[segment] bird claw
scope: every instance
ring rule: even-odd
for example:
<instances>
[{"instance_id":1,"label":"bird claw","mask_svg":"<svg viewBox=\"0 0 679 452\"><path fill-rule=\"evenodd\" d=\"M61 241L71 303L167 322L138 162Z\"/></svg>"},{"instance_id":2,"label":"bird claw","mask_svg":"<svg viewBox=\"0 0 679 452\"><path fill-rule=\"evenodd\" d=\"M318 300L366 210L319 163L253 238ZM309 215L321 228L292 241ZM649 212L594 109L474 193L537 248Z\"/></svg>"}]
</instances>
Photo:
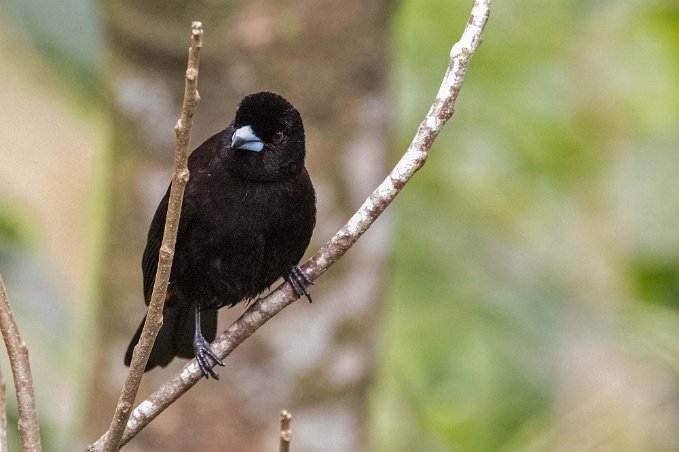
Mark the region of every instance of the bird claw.
<instances>
[{"instance_id":1,"label":"bird claw","mask_svg":"<svg viewBox=\"0 0 679 452\"><path fill-rule=\"evenodd\" d=\"M201 336L194 339L194 351L196 360L201 371L205 378L209 379L210 375L214 380L219 380L219 376L213 369L214 365L225 366L223 362L212 350L209 343Z\"/></svg>"},{"instance_id":2,"label":"bird claw","mask_svg":"<svg viewBox=\"0 0 679 452\"><path fill-rule=\"evenodd\" d=\"M285 278L285 279L292 287L297 296L300 297L304 296L308 299L309 303L312 303L312 299L308 287L310 285L314 285L313 281L309 281L305 275L298 266L291 267L290 272Z\"/></svg>"}]
</instances>

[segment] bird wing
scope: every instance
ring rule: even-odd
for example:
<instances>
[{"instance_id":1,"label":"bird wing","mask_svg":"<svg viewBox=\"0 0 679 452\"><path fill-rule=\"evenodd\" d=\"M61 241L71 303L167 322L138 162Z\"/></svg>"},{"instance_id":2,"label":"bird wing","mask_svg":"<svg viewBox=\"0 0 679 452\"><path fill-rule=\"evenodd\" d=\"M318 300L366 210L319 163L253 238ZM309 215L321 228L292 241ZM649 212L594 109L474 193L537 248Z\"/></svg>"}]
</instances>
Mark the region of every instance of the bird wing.
<instances>
[{"instance_id":1,"label":"bird wing","mask_svg":"<svg viewBox=\"0 0 679 452\"><path fill-rule=\"evenodd\" d=\"M144 294L146 305L150 303L158 263L159 253L162 243L171 185L160 203L150 224L146 246L142 259L143 283ZM196 209L186 206L195 204L196 200L191 197L191 187L197 180L202 178L199 169L208 166L209 162L215 155L221 139L225 132L219 132L208 139L192 152L188 158L188 167L192 174L185 191L177 236L178 243L186 230L191 218L189 218Z\"/></svg>"},{"instance_id":2,"label":"bird wing","mask_svg":"<svg viewBox=\"0 0 679 452\"><path fill-rule=\"evenodd\" d=\"M149 228L147 243L142 258L143 286L145 301L147 305L150 303L158 262L160 249L163 237L165 220L167 212L169 193L169 187L156 211Z\"/></svg>"},{"instance_id":3,"label":"bird wing","mask_svg":"<svg viewBox=\"0 0 679 452\"><path fill-rule=\"evenodd\" d=\"M160 203L151 222L148 233L147 242L142 259L143 284L144 296L147 305L150 303L158 264L160 247L162 243L170 193L170 186ZM177 235L177 242L180 241L190 222L192 209L186 207L190 200L187 200L185 195Z\"/></svg>"}]
</instances>

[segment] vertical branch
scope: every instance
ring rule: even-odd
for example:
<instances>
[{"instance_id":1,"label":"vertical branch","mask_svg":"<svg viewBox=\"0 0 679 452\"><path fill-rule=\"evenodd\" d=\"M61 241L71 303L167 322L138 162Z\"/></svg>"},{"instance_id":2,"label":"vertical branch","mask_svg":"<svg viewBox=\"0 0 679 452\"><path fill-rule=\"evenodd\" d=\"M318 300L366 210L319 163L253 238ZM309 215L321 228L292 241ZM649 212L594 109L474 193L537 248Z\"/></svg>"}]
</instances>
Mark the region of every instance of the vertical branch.
<instances>
[{"instance_id":1,"label":"vertical branch","mask_svg":"<svg viewBox=\"0 0 679 452\"><path fill-rule=\"evenodd\" d=\"M21 337L11 309L4 284L0 275L0 326L8 353L16 390L19 415L18 426L22 443L22 451L27 452L40 451L41 447L38 422L32 378L29 361L28 350ZM4 430L6 444L6 426ZM4 383L3 385L3 402L4 400Z\"/></svg>"},{"instance_id":2,"label":"vertical branch","mask_svg":"<svg viewBox=\"0 0 679 452\"><path fill-rule=\"evenodd\" d=\"M280 413L280 441L279 452L290 452L290 444L292 437L292 433L290 427L292 416L288 411L284 410Z\"/></svg>"},{"instance_id":3,"label":"vertical branch","mask_svg":"<svg viewBox=\"0 0 679 452\"><path fill-rule=\"evenodd\" d=\"M127 424L140 382L156 337L162 325L162 312L170 276L185 187L189 178L187 162L191 129L196 105L200 99L197 89L198 70L203 31L201 22L193 22L187 69L185 76L185 88L181 116L175 127L176 144L173 176L162 244L160 248L158 265L152 295L140 340L134 350L127 378L124 385L103 447L103 451L117 451L120 447L121 438Z\"/></svg>"}]
</instances>

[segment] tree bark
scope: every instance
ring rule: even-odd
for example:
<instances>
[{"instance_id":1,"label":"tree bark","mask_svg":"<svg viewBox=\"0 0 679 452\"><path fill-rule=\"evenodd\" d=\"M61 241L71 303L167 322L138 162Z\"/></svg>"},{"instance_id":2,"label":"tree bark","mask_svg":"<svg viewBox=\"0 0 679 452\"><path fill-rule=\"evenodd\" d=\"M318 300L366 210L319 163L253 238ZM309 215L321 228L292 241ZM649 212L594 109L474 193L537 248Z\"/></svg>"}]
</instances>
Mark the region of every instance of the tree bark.
<instances>
[{"instance_id":1,"label":"tree bark","mask_svg":"<svg viewBox=\"0 0 679 452\"><path fill-rule=\"evenodd\" d=\"M0 328L4 340L12 371L16 395L18 411L18 428L21 438L21 447L23 452L38 452L42 451L40 433L33 380L30 365L28 348L22 339L9 303L9 299L1 275L0 276ZM5 405L3 402L3 419L5 415L4 411ZM6 432L6 426L2 429Z\"/></svg>"},{"instance_id":2,"label":"tree bark","mask_svg":"<svg viewBox=\"0 0 679 452\"><path fill-rule=\"evenodd\" d=\"M104 274L98 360L87 434L93 438L106 429L126 370L122 363L125 346L144 314L140 262L150 219L171 178L173 126L180 107L185 59L185 30L192 20L202 20L208 37L201 55L201 103L194 126L192 148L230 123L238 101L248 93L264 90L276 91L288 98L302 113L307 133L307 164L318 192L319 221L311 249L330 238L382 178L386 165L388 105L385 88L387 56L387 21L390 3L333 0L276 2L260 0L219 4L212 2L164 2L162 9L157 2L101 2L109 38L110 109L113 120L114 177L126 190L112 193L112 222ZM383 217L364 241L314 287L314 304L297 303L256 334L228 359L220 382L203 383L154 422L134 442L138 447L168 450L216 450L225 445L234 450L274 450L279 412L284 406L296 414L295 451L366 450L366 392L374 367L374 354L385 257L389 244L389 220ZM145 375L139 395L163 381L172 371L156 370ZM221 314L231 320L243 311L241 306ZM185 362L179 359L168 368L175 371ZM222 318L221 330L229 324Z\"/></svg>"}]
</instances>

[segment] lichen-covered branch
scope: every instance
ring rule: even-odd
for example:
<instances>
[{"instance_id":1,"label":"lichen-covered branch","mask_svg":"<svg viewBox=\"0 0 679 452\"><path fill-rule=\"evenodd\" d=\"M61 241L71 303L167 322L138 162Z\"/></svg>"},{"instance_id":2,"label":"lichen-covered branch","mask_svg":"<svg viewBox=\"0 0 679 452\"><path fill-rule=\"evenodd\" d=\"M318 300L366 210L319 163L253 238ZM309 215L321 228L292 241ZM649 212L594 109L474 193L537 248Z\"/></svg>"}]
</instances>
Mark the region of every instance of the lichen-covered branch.
<instances>
[{"instance_id":1,"label":"lichen-covered branch","mask_svg":"<svg viewBox=\"0 0 679 452\"><path fill-rule=\"evenodd\" d=\"M19 414L18 427L20 433L23 452L36 452L41 450L41 446L33 383L31 373L27 346L22 340L10 306L9 301L4 284L0 275L0 327L8 353L15 386ZM6 447L6 426L4 426L5 436L4 440ZM4 403L2 416L5 417ZM3 385L3 397L4 402L4 384Z\"/></svg>"},{"instance_id":2,"label":"lichen-covered branch","mask_svg":"<svg viewBox=\"0 0 679 452\"><path fill-rule=\"evenodd\" d=\"M173 176L162 244L160 248L158 265L152 295L140 340L134 350L127 378L124 385L106 438L101 450L114 452L119 450L121 438L124 431L154 342L163 322L162 313L170 275L182 205L184 190L189 178L187 163L191 128L196 106L200 99L197 89L199 58L202 42L203 29L201 22L193 22L187 68L185 76L185 88L181 116L175 127L176 144Z\"/></svg>"},{"instance_id":3,"label":"lichen-covered branch","mask_svg":"<svg viewBox=\"0 0 679 452\"><path fill-rule=\"evenodd\" d=\"M481 41L483 32L489 16L491 0L476 0L461 39L451 48L449 64L433 104L418 129L406 152L389 175L373 192L346 224L301 267L308 279L313 282L344 255L347 251L373 223L387 207L408 181L425 163L429 150L443 126L451 116L470 61ZM297 296L287 283L283 283L268 295L255 301L238 320L213 342L212 348L220 358L225 358L242 342L277 313L296 300ZM202 376L196 361L192 360L177 374L164 384L133 410L122 438L122 445L130 440L159 414L199 381Z\"/></svg>"}]
</instances>

